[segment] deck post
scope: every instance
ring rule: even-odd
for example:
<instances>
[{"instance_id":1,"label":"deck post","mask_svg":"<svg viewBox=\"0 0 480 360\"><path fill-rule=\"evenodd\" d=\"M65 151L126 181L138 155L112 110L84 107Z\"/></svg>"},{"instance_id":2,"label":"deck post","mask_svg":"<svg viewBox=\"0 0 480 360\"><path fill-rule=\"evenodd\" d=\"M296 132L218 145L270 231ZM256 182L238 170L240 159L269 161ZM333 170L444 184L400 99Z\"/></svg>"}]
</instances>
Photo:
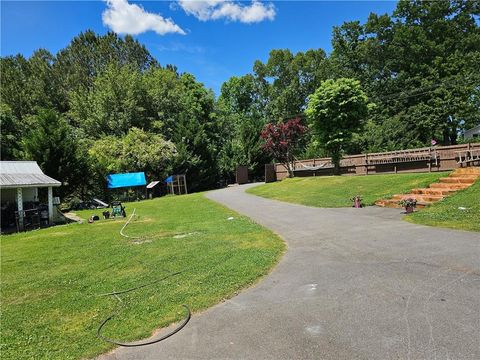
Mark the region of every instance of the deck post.
<instances>
[{"instance_id":1,"label":"deck post","mask_svg":"<svg viewBox=\"0 0 480 360\"><path fill-rule=\"evenodd\" d=\"M470 150L471 150L471 146L470 141L468 144L466 156L466 165L468 168L469 162L469 160L473 160L473 156Z\"/></svg>"},{"instance_id":2,"label":"deck post","mask_svg":"<svg viewBox=\"0 0 480 360\"><path fill-rule=\"evenodd\" d=\"M368 153L366 153L365 156L365 175L368 175Z\"/></svg>"}]
</instances>

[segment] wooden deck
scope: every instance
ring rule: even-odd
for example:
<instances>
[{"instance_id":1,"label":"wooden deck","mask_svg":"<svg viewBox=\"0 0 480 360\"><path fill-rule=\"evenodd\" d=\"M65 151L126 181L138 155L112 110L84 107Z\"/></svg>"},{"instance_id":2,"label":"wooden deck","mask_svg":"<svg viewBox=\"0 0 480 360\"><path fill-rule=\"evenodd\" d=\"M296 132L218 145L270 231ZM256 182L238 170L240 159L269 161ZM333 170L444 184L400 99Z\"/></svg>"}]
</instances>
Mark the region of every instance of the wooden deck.
<instances>
[{"instance_id":1,"label":"wooden deck","mask_svg":"<svg viewBox=\"0 0 480 360\"><path fill-rule=\"evenodd\" d=\"M378 153L371 153L345 156L341 159L340 166L340 174L351 175L365 175L385 173L431 172L436 171L448 171L467 166L480 166L480 143L472 143L470 144L465 144L445 146L439 146ZM299 160L294 163L294 171L296 176L312 176L333 175L333 165L330 158L320 158L303 160ZM276 179L280 180L288 176L286 168L281 164L274 164L274 171L276 175Z\"/></svg>"}]
</instances>

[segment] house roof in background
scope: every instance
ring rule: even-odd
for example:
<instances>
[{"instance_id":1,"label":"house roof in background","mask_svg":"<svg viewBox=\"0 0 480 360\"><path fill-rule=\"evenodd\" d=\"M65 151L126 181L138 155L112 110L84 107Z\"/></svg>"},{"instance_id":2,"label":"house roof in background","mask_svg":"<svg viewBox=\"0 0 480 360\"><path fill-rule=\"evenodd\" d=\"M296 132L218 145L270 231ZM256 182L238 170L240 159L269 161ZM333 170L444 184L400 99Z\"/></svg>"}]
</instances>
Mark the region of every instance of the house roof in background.
<instances>
[{"instance_id":1,"label":"house roof in background","mask_svg":"<svg viewBox=\"0 0 480 360\"><path fill-rule=\"evenodd\" d=\"M477 125L469 129L465 130L465 132L469 132L477 130L480 130L480 124Z\"/></svg>"},{"instance_id":2,"label":"house roof in background","mask_svg":"<svg viewBox=\"0 0 480 360\"><path fill-rule=\"evenodd\" d=\"M51 186L56 187L61 185L62 183L44 174L37 163L34 161L0 161L0 188L7 188L30 187L42 187Z\"/></svg>"}]
</instances>

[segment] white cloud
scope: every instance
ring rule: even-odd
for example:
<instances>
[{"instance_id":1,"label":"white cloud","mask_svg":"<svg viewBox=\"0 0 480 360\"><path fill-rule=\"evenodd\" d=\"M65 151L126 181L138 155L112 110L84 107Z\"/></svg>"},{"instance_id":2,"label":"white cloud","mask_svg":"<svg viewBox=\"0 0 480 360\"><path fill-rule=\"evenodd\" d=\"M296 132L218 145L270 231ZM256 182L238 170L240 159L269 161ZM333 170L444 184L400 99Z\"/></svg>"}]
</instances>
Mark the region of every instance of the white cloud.
<instances>
[{"instance_id":1,"label":"white cloud","mask_svg":"<svg viewBox=\"0 0 480 360\"><path fill-rule=\"evenodd\" d=\"M158 14L148 12L142 7L135 4L129 4L127 0L105 0L107 4L107 8L102 14L102 18L104 25L108 27L116 33L136 35L148 31L153 31L160 35L164 35L168 33L172 33L185 34L185 31L183 30L170 18L166 19Z\"/></svg>"},{"instance_id":2,"label":"white cloud","mask_svg":"<svg viewBox=\"0 0 480 360\"><path fill-rule=\"evenodd\" d=\"M238 21L244 23L256 23L265 20L274 20L276 13L273 3L265 4L257 0L253 0L250 5L244 5L234 1L226 0L207 0L203 1L189 0L179 0L178 3L186 13L194 16L202 21L223 19L222 18L232 21Z\"/></svg>"}]
</instances>

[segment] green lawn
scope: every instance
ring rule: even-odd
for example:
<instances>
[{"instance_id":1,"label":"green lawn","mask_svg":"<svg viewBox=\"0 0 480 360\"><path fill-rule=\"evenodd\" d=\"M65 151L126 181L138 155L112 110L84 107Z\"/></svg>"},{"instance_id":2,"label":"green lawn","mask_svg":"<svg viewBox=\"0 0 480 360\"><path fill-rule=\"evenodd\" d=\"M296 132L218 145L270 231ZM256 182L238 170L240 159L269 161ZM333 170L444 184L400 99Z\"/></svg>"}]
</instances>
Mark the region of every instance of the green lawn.
<instances>
[{"instance_id":1,"label":"green lawn","mask_svg":"<svg viewBox=\"0 0 480 360\"><path fill-rule=\"evenodd\" d=\"M460 191L449 197L426 208L405 217L406 220L415 223L427 225L445 227L464 230L476 231L480 231L480 180L473 185L465 190Z\"/></svg>"},{"instance_id":2,"label":"green lawn","mask_svg":"<svg viewBox=\"0 0 480 360\"><path fill-rule=\"evenodd\" d=\"M103 297L98 294L117 291L154 281L171 272L183 270L183 273L156 284L121 296L125 304L118 317L106 325L104 336L127 341L148 337L153 330L182 319L185 313L180 304L186 304L194 311L199 311L232 296L267 273L279 259L285 248L283 241L271 232L243 217L205 198L200 193L127 204L128 215L136 206L138 217L124 230L128 235L144 237L140 242L119 236L119 231L126 219L104 220L91 224L74 224L1 237L1 359L68 359L89 358L113 348L96 337L97 326L116 308L116 301L110 297ZM78 214L86 218L93 213L101 215L101 211L85 211ZM178 234L187 236L174 239ZM230 221L226 219L231 216L235 218Z\"/></svg>"},{"instance_id":3,"label":"green lawn","mask_svg":"<svg viewBox=\"0 0 480 360\"><path fill-rule=\"evenodd\" d=\"M335 176L309 177L286 179L282 181L263 185L249 189L248 192L252 194L268 198L311 206L320 207L345 207L352 206L351 198L358 194L361 196L365 205L373 205L376 200L390 197L395 194L405 193L414 188L425 187L439 178L449 175L444 171L443 173L421 173L355 176Z\"/></svg>"}]
</instances>

